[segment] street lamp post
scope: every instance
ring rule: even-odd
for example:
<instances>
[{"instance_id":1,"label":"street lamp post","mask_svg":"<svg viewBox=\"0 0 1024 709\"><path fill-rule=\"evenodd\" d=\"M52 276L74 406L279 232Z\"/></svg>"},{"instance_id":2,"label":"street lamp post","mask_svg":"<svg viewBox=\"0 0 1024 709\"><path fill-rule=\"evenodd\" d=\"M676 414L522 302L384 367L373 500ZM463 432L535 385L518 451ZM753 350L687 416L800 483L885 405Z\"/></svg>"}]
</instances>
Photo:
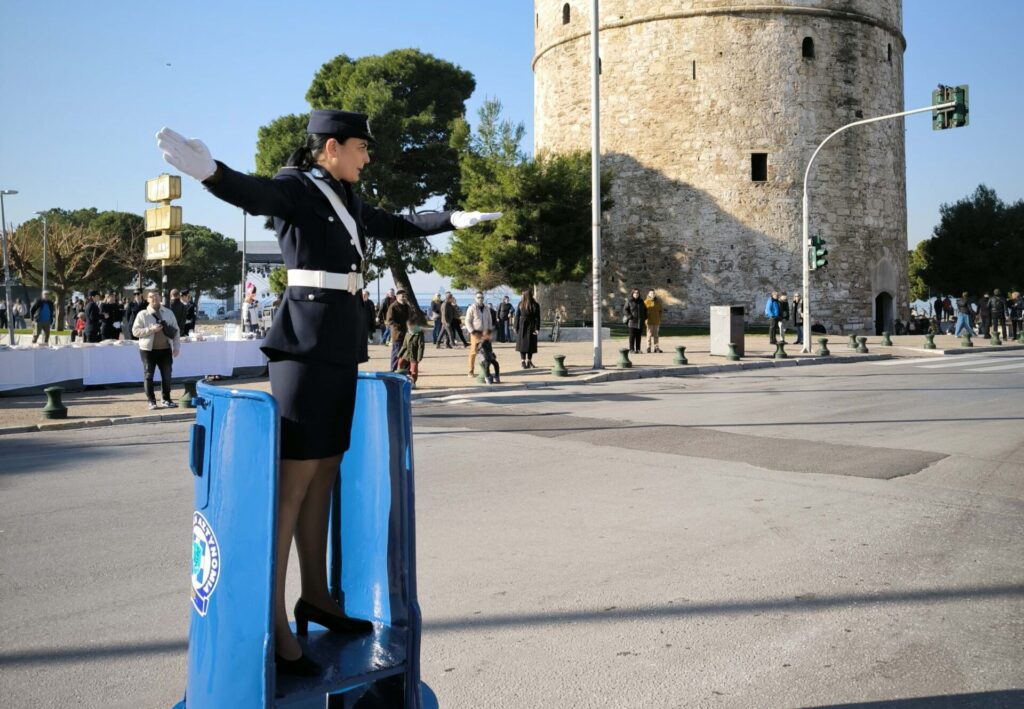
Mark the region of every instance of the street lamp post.
<instances>
[{"instance_id":1,"label":"street lamp post","mask_svg":"<svg viewBox=\"0 0 1024 709\"><path fill-rule=\"evenodd\" d=\"M948 109L957 106L956 100L945 103L907 111L851 122L834 131L821 142L812 154L805 171L803 182L802 217L802 234L801 247L803 255L802 280L802 296L804 312L803 335L803 346L802 353L809 353L811 340L811 308L809 282L809 260L810 262L808 179L814 159L825 145L834 137L840 133L852 127L906 116L919 113Z\"/></svg>"},{"instance_id":2,"label":"street lamp post","mask_svg":"<svg viewBox=\"0 0 1024 709\"><path fill-rule=\"evenodd\" d=\"M0 232L2 232L3 242L3 258L5 289L5 299L8 327L9 341L11 346L15 345L14 320L11 299L11 285L9 264L8 241L6 227L6 221L3 203L3 197L6 195L14 195L18 194L18 190L0 190Z\"/></svg>"},{"instance_id":3,"label":"street lamp post","mask_svg":"<svg viewBox=\"0 0 1024 709\"><path fill-rule=\"evenodd\" d=\"M41 290L44 293L47 289L47 265L48 243L48 231L47 212L40 211L35 213L41 217L43 222L43 256L42 267Z\"/></svg>"}]
</instances>

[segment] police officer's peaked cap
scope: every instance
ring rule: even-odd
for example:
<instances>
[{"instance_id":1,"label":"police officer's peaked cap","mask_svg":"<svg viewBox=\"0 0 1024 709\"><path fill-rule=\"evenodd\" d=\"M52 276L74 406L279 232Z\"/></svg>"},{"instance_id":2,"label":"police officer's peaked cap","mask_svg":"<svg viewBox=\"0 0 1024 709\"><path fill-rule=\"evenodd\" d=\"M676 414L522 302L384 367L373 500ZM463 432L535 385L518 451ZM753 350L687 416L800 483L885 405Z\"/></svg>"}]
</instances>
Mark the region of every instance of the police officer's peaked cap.
<instances>
[{"instance_id":1,"label":"police officer's peaked cap","mask_svg":"<svg viewBox=\"0 0 1024 709\"><path fill-rule=\"evenodd\" d=\"M368 116L364 114L337 110L315 110L311 112L307 128L307 133L334 136L341 138L353 137L366 139L371 142L376 142L371 133Z\"/></svg>"}]
</instances>

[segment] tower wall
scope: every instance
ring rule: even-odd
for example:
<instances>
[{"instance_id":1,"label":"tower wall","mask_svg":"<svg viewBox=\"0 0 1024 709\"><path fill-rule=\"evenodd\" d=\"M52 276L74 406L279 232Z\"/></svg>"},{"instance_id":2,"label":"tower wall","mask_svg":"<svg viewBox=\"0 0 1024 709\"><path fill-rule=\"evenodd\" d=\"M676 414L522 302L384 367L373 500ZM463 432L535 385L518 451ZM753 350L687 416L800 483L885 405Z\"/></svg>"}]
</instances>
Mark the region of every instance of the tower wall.
<instances>
[{"instance_id":1,"label":"tower wall","mask_svg":"<svg viewBox=\"0 0 1024 709\"><path fill-rule=\"evenodd\" d=\"M631 288L657 288L666 302L666 323L707 323L710 304L741 304L758 316L771 289L792 293L801 287L801 201L804 169L815 147L833 130L853 120L903 111L903 38L900 0L822 0L818 2L717 0L603 0L601 7L601 163L613 171L613 207L604 217L602 294L607 315L615 315ZM811 273L812 319L835 331L874 331L875 299L884 292L905 308L908 288L903 120L899 119L851 129L831 141L816 158L809 182L810 232L825 237L830 251L828 269ZM590 2L535 1L535 151L560 151L590 148ZM540 298L547 315L556 307L569 320L591 317L590 282L540 288ZM752 153L766 154L766 180L752 180ZM813 41L813 57L804 57L806 37ZM569 5L569 21L563 25L564 6Z\"/></svg>"}]
</instances>

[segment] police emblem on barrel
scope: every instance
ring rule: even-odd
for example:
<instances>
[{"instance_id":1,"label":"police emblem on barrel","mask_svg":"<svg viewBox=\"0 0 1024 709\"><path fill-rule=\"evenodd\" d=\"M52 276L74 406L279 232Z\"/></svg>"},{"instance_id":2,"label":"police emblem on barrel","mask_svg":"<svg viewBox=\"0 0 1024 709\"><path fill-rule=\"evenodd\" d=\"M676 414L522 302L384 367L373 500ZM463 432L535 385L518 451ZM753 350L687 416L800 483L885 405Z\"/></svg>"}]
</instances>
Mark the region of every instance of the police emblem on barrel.
<instances>
[{"instance_id":1,"label":"police emblem on barrel","mask_svg":"<svg viewBox=\"0 0 1024 709\"><path fill-rule=\"evenodd\" d=\"M201 616L206 616L210 599L219 578L221 562L219 546L215 535L209 523L201 513L195 512L193 517L192 556L192 604Z\"/></svg>"}]
</instances>

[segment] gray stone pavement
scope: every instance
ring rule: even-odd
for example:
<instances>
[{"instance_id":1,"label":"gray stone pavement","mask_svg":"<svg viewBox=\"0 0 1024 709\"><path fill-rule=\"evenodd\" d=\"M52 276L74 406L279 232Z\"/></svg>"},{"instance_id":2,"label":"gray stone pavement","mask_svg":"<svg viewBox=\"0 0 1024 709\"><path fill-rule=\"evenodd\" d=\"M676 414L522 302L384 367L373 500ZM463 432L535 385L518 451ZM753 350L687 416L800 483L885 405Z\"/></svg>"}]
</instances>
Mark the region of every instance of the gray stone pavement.
<instances>
[{"instance_id":1,"label":"gray stone pavement","mask_svg":"<svg viewBox=\"0 0 1024 709\"><path fill-rule=\"evenodd\" d=\"M423 676L445 707L794 707L876 702L882 707L1017 707L1024 700L1024 416L1019 405L1024 356L1006 352L955 358L779 368L576 386L458 392L414 402L419 590L424 617ZM0 603L0 694L11 707L167 707L182 696L188 616L188 540L192 485L185 461L185 422L115 428L5 436L0 486ZM295 567L291 568L289 598L297 594Z\"/></svg>"},{"instance_id":2,"label":"gray stone pavement","mask_svg":"<svg viewBox=\"0 0 1024 709\"><path fill-rule=\"evenodd\" d=\"M538 368L523 370L512 344L495 344L502 368L503 388L543 387L567 382L551 374L554 354L565 354L570 383L581 384L620 379L707 374L725 370L821 363L823 359L813 355L802 355L794 344L787 345L789 359L780 361L772 358L774 351L764 335L749 335L747 339L747 354L740 363L729 363L723 358L709 355L709 337L662 337L662 354L631 355L633 366L630 370L617 370L618 350L626 345L625 339L609 339L602 342L604 371L593 370L593 346L591 342L541 343L535 362ZM66 393L63 400L69 408L68 419L57 422L44 421L40 412L46 401L42 394L0 397L0 434L22 432L190 419L192 414L182 409L149 411L141 387L118 386ZM454 390L474 389L481 386L467 376L468 363L465 349L439 350L429 344L414 398L448 395ZM935 338L939 349L931 351L920 349L924 341L920 336L893 337L894 347L880 347L878 337L868 339L869 355L856 354L844 339L830 338L831 361L853 361L867 358L935 356L958 353L959 340L948 335ZM380 371L389 369L388 348L374 344L370 349L371 360L360 368L366 371ZM219 385L270 390L266 377L220 380ZM685 346L689 367L674 365L675 346ZM1005 345L995 350L1008 351L1023 346ZM176 384L173 395L176 400L183 390ZM985 351L981 342L971 352Z\"/></svg>"}]
</instances>

